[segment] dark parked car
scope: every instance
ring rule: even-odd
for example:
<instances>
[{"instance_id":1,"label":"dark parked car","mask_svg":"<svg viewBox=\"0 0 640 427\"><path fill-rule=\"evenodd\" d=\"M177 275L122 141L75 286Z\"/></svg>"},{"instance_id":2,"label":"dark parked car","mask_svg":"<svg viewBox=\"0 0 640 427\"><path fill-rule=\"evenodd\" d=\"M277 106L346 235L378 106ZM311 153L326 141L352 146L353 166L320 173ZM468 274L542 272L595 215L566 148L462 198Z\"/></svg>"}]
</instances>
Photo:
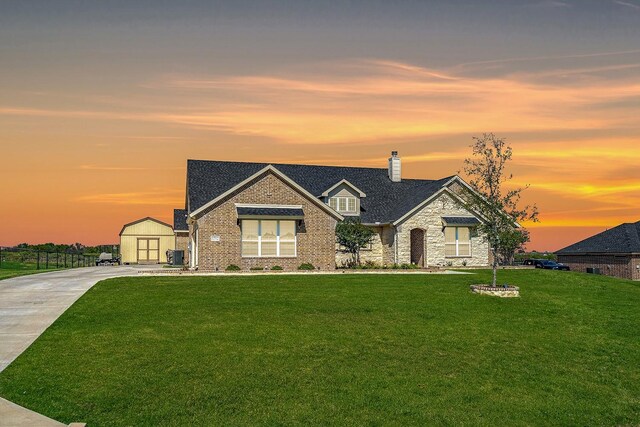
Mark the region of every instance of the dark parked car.
<instances>
[{"instance_id":1,"label":"dark parked car","mask_svg":"<svg viewBox=\"0 0 640 427\"><path fill-rule=\"evenodd\" d=\"M526 265L532 265L536 268L543 269L556 270L560 270L569 271L570 267L566 265L550 260L538 259L526 259L523 264Z\"/></svg>"}]
</instances>

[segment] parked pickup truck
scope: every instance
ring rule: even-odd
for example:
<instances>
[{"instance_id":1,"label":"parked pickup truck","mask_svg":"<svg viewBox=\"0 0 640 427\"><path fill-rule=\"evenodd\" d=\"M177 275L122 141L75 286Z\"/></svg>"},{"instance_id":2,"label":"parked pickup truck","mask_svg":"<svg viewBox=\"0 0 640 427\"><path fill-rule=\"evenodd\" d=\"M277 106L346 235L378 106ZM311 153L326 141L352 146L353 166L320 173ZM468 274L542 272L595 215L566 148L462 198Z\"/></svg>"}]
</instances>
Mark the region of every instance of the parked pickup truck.
<instances>
[{"instance_id":1,"label":"parked pickup truck","mask_svg":"<svg viewBox=\"0 0 640 427\"><path fill-rule=\"evenodd\" d=\"M119 265L120 263L120 259L119 257L115 257L110 253L102 252L96 260L96 266L113 265Z\"/></svg>"},{"instance_id":2,"label":"parked pickup truck","mask_svg":"<svg viewBox=\"0 0 640 427\"><path fill-rule=\"evenodd\" d=\"M524 261L523 265L532 265L536 268L541 269L557 270L570 271L570 267L566 265L550 260L540 259L528 259Z\"/></svg>"}]
</instances>

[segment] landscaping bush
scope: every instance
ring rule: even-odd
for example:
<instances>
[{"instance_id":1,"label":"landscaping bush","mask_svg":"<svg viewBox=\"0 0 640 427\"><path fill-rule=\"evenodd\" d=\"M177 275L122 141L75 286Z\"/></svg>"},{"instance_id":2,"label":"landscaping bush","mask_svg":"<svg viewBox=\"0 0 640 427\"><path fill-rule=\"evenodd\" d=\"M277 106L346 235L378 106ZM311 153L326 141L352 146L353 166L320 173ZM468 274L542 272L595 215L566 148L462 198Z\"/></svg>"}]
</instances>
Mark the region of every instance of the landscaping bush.
<instances>
[{"instance_id":1,"label":"landscaping bush","mask_svg":"<svg viewBox=\"0 0 640 427\"><path fill-rule=\"evenodd\" d=\"M315 267L310 263L304 263L299 266L298 265L298 270L315 270Z\"/></svg>"},{"instance_id":2,"label":"landscaping bush","mask_svg":"<svg viewBox=\"0 0 640 427\"><path fill-rule=\"evenodd\" d=\"M283 267L276 265L270 268L272 269L270 270L275 271L282 271L283 269Z\"/></svg>"},{"instance_id":3,"label":"landscaping bush","mask_svg":"<svg viewBox=\"0 0 640 427\"><path fill-rule=\"evenodd\" d=\"M229 265L228 265L225 270L228 271L239 271L242 269L238 266L233 264Z\"/></svg>"},{"instance_id":4,"label":"landscaping bush","mask_svg":"<svg viewBox=\"0 0 640 427\"><path fill-rule=\"evenodd\" d=\"M263 271L264 269L263 267L255 266L250 268L251 271Z\"/></svg>"}]
</instances>

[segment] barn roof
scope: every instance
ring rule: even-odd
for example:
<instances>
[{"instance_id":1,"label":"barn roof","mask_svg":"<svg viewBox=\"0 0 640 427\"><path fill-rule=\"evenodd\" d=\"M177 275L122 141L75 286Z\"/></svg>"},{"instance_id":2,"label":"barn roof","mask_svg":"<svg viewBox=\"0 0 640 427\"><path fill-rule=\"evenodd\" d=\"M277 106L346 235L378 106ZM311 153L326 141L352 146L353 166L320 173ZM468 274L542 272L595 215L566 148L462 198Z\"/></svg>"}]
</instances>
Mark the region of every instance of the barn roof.
<instances>
[{"instance_id":1,"label":"barn roof","mask_svg":"<svg viewBox=\"0 0 640 427\"><path fill-rule=\"evenodd\" d=\"M119 234L121 236L127 227L140 223L145 221L150 220L165 226L172 228L172 226L171 225L157 219L150 217L145 217L131 222L124 225L123 226Z\"/></svg>"}]
</instances>

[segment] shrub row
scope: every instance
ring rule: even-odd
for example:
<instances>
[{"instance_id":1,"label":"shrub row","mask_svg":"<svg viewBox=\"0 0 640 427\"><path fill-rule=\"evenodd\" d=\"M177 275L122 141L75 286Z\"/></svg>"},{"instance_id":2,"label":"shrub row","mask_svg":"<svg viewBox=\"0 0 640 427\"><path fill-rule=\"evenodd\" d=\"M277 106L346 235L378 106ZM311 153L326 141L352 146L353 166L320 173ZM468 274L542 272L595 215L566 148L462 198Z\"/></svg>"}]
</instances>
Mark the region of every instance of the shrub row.
<instances>
[{"instance_id":1,"label":"shrub row","mask_svg":"<svg viewBox=\"0 0 640 427\"><path fill-rule=\"evenodd\" d=\"M298 266L298 270L316 270L312 263L304 263ZM225 271L240 271L241 269L240 267L234 264L232 264L226 267ZM249 271L263 271L269 269L265 267L261 267L255 266L257 267L251 267ZM284 270L282 266L275 265L270 268L271 271L280 271Z\"/></svg>"}]
</instances>

